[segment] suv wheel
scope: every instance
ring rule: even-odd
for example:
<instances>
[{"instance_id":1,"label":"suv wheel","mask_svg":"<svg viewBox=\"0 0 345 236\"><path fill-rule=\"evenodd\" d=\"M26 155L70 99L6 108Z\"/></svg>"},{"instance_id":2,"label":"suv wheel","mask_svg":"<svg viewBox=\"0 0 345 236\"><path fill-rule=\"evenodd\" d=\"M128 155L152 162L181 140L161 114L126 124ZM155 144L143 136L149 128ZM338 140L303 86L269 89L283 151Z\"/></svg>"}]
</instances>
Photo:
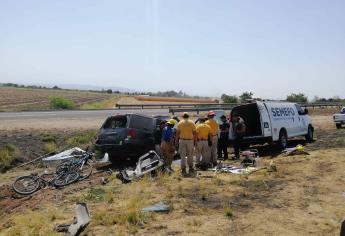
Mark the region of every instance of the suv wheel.
<instances>
[{"instance_id":1,"label":"suv wheel","mask_svg":"<svg viewBox=\"0 0 345 236\"><path fill-rule=\"evenodd\" d=\"M309 126L308 128L308 132L306 136L305 137L308 142L312 142L314 137L314 131L312 126Z\"/></svg>"},{"instance_id":2,"label":"suv wheel","mask_svg":"<svg viewBox=\"0 0 345 236\"><path fill-rule=\"evenodd\" d=\"M285 149L287 148L288 138L287 140L287 135L285 130L281 130L279 136L279 144L280 148L284 150Z\"/></svg>"},{"instance_id":3,"label":"suv wheel","mask_svg":"<svg viewBox=\"0 0 345 236\"><path fill-rule=\"evenodd\" d=\"M340 123L336 123L336 127L337 129L341 129L342 125Z\"/></svg>"}]
</instances>

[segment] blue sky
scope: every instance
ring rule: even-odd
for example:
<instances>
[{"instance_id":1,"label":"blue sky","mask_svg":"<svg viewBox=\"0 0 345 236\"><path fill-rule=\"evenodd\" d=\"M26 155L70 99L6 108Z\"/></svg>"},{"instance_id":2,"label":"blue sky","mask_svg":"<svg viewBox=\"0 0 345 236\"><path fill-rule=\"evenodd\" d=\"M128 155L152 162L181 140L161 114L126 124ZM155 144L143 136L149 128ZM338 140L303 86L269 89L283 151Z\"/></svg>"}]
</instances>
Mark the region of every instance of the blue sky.
<instances>
[{"instance_id":1,"label":"blue sky","mask_svg":"<svg viewBox=\"0 0 345 236\"><path fill-rule=\"evenodd\" d=\"M303 92L311 98L315 95L330 97L338 95L344 98L345 78L345 1L339 0L251 0L232 1L180 0L146 0L110 1L63 0L59 1L47 0L18 1L0 0L0 82L11 82L31 84L47 83L96 85L101 86L119 86L141 91L180 90L193 94L219 96L223 93L240 95L243 91L253 91L257 97L272 98L283 98L291 92Z\"/></svg>"}]
</instances>

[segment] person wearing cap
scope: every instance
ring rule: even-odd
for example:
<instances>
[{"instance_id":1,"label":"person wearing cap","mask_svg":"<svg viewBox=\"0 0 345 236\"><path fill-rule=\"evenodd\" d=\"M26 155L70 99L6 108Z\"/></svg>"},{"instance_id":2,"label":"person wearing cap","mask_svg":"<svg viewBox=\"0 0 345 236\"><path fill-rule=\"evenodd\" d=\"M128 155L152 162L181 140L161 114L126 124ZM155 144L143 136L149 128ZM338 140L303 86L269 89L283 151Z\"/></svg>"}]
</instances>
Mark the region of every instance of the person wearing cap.
<instances>
[{"instance_id":1,"label":"person wearing cap","mask_svg":"<svg viewBox=\"0 0 345 236\"><path fill-rule=\"evenodd\" d=\"M171 171L171 164L172 164L175 152L175 131L174 127L176 124L177 123L176 120L172 119L171 119L167 121L166 126L162 131L161 146L161 155L162 155L164 160L165 160L166 167L170 169Z\"/></svg>"},{"instance_id":2,"label":"person wearing cap","mask_svg":"<svg viewBox=\"0 0 345 236\"><path fill-rule=\"evenodd\" d=\"M199 123L196 127L196 134L197 140L195 150L196 148L196 162L199 167L200 164L204 165L208 165L210 162L209 154L210 154L209 140L211 139L211 127L206 124L205 123L206 118L199 118Z\"/></svg>"},{"instance_id":3,"label":"person wearing cap","mask_svg":"<svg viewBox=\"0 0 345 236\"><path fill-rule=\"evenodd\" d=\"M228 160L228 153L227 149L228 145L229 133L230 125L228 121L227 120L225 115L222 115L220 118L222 122L219 126L220 133L218 143L218 159ZM224 155L223 157L221 156Z\"/></svg>"},{"instance_id":4,"label":"person wearing cap","mask_svg":"<svg viewBox=\"0 0 345 236\"><path fill-rule=\"evenodd\" d=\"M240 150L242 146L243 141L243 137L245 136L246 131L246 127L243 120L242 120L238 114L233 114L232 119L234 126L234 135L235 133L234 145L235 159L240 159Z\"/></svg>"},{"instance_id":5,"label":"person wearing cap","mask_svg":"<svg viewBox=\"0 0 345 236\"><path fill-rule=\"evenodd\" d=\"M181 171L182 175L186 175L186 161L187 161L189 168L189 174L193 174L194 172L193 161L193 153L194 145L196 141L196 127L193 121L189 119L189 114L185 112L183 115L183 120L180 121L177 126L176 134L177 140L175 141L179 143L179 153L181 157Z\"/></svg>"},{"instance_id":6,"label":"person wearing cap","mask_svg":"<svg viewBox=\"0 0 345 236\"><path fill-rule=\"evenodd\" d=\"M218 140L219 126L217 122L217 121L214 120L215 114L215 112L213 111L209 111L207 115L208 117L208 121L207 119L206 124L210 126L211 130L211 140L212 144L210 148L210 158L213 165L216 166L217 164L217 152Z\"/></svg>"}]
</instances>

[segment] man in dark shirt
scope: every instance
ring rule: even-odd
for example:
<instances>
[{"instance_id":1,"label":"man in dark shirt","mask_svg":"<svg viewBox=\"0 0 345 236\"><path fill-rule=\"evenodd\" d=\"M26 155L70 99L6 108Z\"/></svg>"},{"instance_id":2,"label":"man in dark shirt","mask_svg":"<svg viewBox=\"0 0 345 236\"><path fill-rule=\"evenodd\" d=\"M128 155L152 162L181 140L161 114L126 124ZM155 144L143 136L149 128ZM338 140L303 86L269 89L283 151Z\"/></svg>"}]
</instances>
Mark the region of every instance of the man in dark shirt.
<instances>
[{"instance_id":1,"label":"man in dark shirt","mask_svg":"<svg viewBox=\"0 0 345 236\"><path fill-rule=\"evenodd\" d=\"M240 159L240 150L242 146L243 141L243 137L245 136L246 131L246 127L243 121L238 114L233 114L233 121L235 136L234 145L235 159Z\"/></svg>"},{"instance_id":2,"label":"man in dark shirt","mask_svg":"<svg viewBox=\"0 0 345 236\"><path fill-rule=\"evenodd\" d=\"M164 160L165 160L166 167L170 169L171 171L171 165L174 157L175 151L175 135L176 131L175 131L174 127L176 124L176 120L172 119L171 119L166 123L166 127L164 127L162 131L161 144L161 155L162 155Z\"/></svg>"},{"instance_id":3,"label":"man in dark shirt","mask_svg":"<svg viewBox=\"0 0 345 236\"><path fill-rule=\"evenodd\" d=\"M224 115L220 117L221 121L221 123L219 126L220 134L218 142L218 159L222 159L227 160L228 158L228 153L227 149L228 143L229 133L230 125L228 121L227 120L225 115ZM223 158L222 155L222 154L224 154Z\"/></svg>"}]
</instances>

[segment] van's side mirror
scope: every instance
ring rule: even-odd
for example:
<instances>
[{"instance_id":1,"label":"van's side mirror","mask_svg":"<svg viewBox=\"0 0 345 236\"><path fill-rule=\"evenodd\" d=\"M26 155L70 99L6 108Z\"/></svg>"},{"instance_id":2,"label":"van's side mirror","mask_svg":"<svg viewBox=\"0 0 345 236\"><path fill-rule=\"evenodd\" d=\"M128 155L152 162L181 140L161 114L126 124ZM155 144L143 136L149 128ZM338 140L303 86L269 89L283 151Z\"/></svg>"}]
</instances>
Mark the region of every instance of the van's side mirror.
<instances>
[{"instance_id":1,"label":"van's side mirror","mask_svg":"<svg viewBox=\"0 0 345 236\"><path fill-rule=\"evenodd\" d=\"M306 116L309 112L308 109L304 109L304 113Z\"/></svg>"}]
</instances>

